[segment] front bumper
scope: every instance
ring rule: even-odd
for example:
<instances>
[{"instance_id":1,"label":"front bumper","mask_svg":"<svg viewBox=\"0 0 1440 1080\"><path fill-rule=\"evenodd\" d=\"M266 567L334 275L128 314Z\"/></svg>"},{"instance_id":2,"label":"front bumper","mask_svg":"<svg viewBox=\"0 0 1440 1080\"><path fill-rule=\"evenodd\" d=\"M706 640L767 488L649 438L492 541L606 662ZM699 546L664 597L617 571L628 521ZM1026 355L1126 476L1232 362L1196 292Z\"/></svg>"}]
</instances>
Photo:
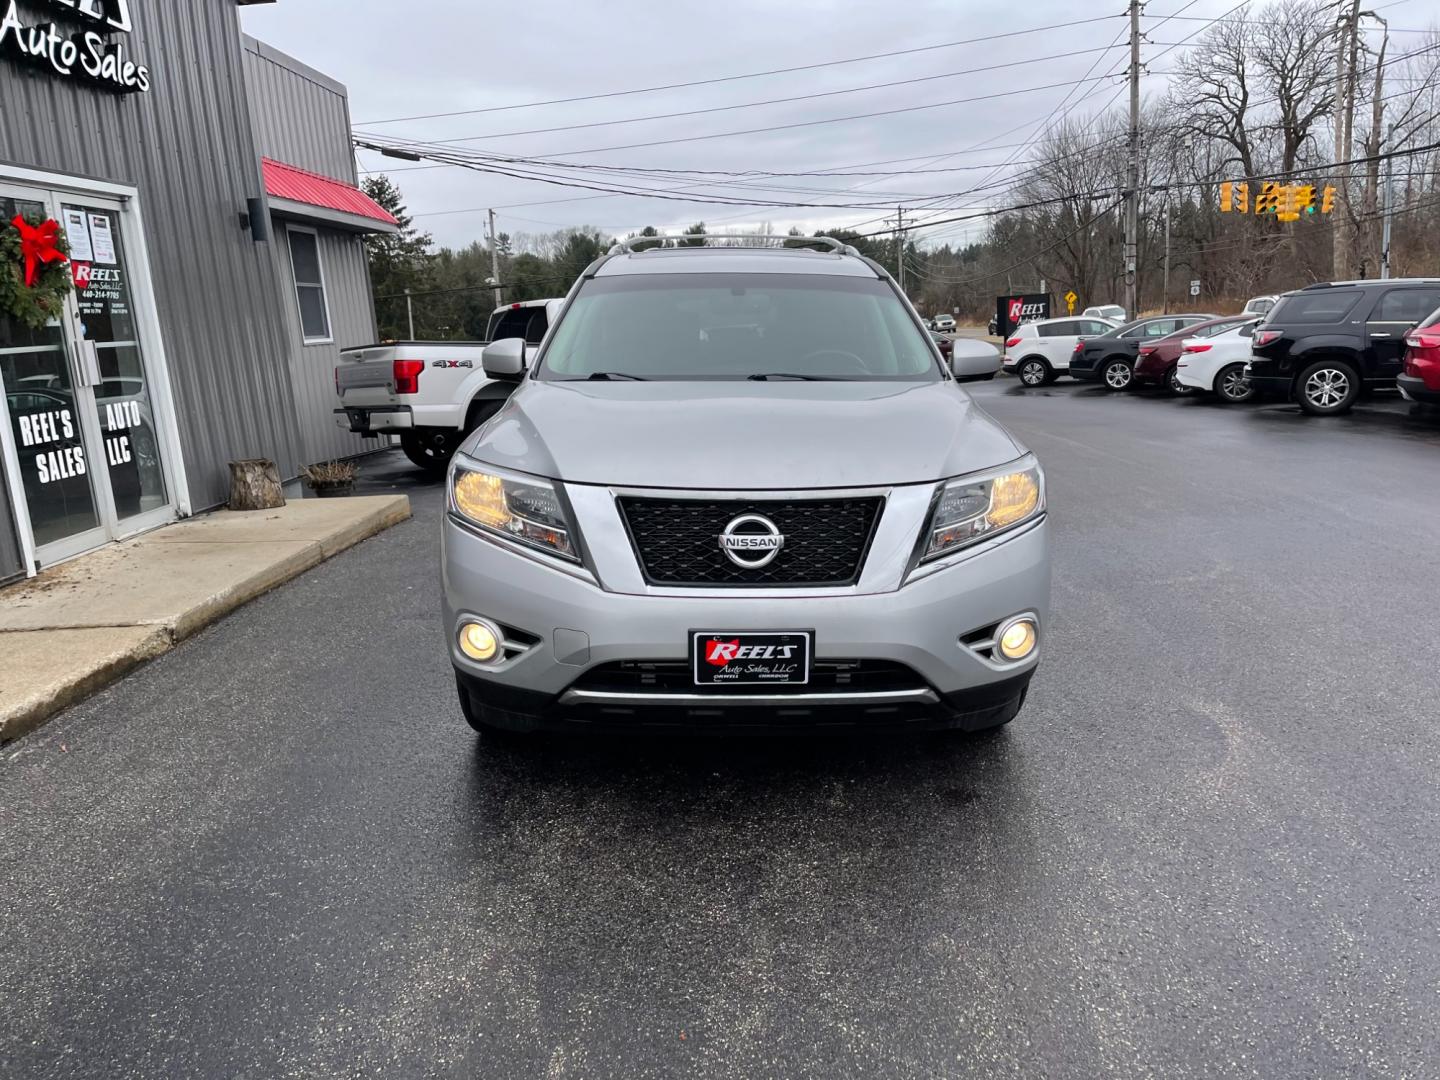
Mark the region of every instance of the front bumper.
<instances>
[{"instance_id":1,"label":"front bumper","mask_svg":"<svg viewBox=\"0 0 1440 1080\"><path fill-rule=\"evenodd\" d=\"M951 564L891 591L862 593L854 589L794 590L614 591L485 538L447 516L442 535L443 620L452 662L462 685L488 705L527 717L527 726L567 725L588 719L719 719L722 712L748 726L783 727L789 719L804 726L824 717L934 726L987 726L1006 710L1016 711L1045 646L1050 594L1050 549L1046 519L962 553ZM621 662L688 662L693 631L813 631L814 661L885 661L914 673L914 684L873 694L860 691L757 688L754 694L686 688L684 692L629 693L608 700L585 688L587 671ZM994 663L976 638L1004 619L1032 612L1041 628L1040 648L1020 664ZM500 664L477 664L458 651L456 632L467 616L480 616L500 625L517 645Z\"/></svg>"},{"instance_id":2,"label":"front bumper","mask_svg":"<svg viewBox=\"0 0 1440 1080\"><path fill-rule=\"evenodd\" d=\"M1397 388L1405 399L1416 403L1436 405L1440 405L1440 391L1428 387L1421 377L1402 374L1396 377Z\"/></svg>"}]
</instances>

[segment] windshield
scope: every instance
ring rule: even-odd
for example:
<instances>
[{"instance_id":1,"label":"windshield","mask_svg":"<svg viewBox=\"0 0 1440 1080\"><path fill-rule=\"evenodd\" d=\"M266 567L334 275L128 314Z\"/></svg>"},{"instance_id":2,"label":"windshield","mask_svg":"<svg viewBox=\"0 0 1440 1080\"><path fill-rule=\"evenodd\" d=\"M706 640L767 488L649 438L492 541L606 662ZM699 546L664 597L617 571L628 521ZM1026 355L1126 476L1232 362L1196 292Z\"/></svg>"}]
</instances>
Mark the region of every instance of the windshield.
<instances>
[{"instance_id":1,"label":"windshield","mask_svg":"<svg viewBox=\"0 0 1440 1080\"><path fill-rule=\"evenodd\" d=\"M739 380L771 377L863 381L933 381L943 377L932 345L888 284L878 279L786 274L678 274L605 277L586 282L571 302L542 358L541 379L635 378L659 380Z\"/></svg>"}]
</instances>

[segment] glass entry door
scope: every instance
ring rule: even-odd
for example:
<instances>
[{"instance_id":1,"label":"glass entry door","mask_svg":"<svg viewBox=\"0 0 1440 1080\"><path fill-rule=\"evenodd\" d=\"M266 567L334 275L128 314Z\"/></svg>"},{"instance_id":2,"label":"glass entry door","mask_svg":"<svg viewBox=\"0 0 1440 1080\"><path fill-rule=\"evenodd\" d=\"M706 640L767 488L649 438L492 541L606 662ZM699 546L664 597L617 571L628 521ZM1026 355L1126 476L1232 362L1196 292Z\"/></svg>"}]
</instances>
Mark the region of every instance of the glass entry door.
<instances>
[{"instance_id":1,"label":"glass entry door","mask_svg":"<svg viewBox=\"0 0 1440 1080\"><path fill-rule=\"evenodd\" d=\"M7 224L16 216L59 219L70 244L70 270L76 287L62 316L35 330L0 311L0 381L14 453L5 470L19 475L36 559L43 566L170 519L173 513L144 356L134 288L127 263L120 204L0 184L0 220Z\"/></svg>"},{"instance_id":2,"label":"glass entry door","mask_svg":"<svg viewBox=\"0 0 1440 1080\"><path fill-rule=\"evenodd\" d=\"M36 549L59 557L98 545L110 537L101 515L93 468L97 440L94 432L87 431L86 415L93 415L92 396L76 376L75 359L62 319L34 330L5 312L0 312L0 373L16 459L6 466L19 472ZM44 193L30 197L0 189L0 220L7 224L18 215L30 220L52 216Z\"/></svg>"},{"instance_id":3,"label":"glass entry door","mask_svg":"<svg viewBox=\"0 0 1440 1080\"><path fill-rule=\"evenodd\" d=\"M71 246L71 265L76 287L73 302L78 352L93 381L91 386L102 438L102 455L116 519L122 524L169 506L150 385L146 375L138 329L133 278L127 264L119 210L67 198L62 201L62 218Z\"/></svg>"}]
</instances>

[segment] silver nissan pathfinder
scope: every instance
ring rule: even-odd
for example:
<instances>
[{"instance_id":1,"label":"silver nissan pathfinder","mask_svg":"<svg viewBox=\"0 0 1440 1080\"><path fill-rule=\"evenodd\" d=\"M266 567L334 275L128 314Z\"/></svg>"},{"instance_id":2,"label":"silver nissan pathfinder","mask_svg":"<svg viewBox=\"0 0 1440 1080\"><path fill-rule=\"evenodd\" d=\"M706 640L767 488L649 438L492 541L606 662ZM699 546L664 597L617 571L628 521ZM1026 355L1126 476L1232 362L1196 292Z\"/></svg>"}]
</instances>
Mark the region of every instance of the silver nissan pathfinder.
<instances>
[{"instance_id":1,"label":"silver nissan pathfinder","mask_svg":"<svg viewBox=\"0 0 1440 1080\"><path fill-rule=\"evenodd\" d=\"M444 625L464 716L476 730L671 728L690 730L812 731L852 727L991 729L1018 713L1044 647L1051 582L1044 474L1035 458L956 385L975 358L960 348L949 371L920 319L882 267L835 240L804 241L822 250L728 237L733 246L640 249L641 241L622 243L584 272L531 361L521 339L496 341L482 355L487 375L517 384L506 405L463 444L450 465L442 557Z\"/></svg>"}]
</instances>

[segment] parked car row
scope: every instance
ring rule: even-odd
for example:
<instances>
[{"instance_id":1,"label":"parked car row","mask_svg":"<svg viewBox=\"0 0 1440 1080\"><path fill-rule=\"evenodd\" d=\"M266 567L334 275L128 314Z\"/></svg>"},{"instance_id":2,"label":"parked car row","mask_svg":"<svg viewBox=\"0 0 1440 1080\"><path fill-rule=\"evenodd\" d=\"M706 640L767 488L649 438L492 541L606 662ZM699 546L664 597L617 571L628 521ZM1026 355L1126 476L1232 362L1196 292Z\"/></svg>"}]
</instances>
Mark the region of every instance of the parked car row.
<instances>
[{"instance_id":1,"label":"parked car row","mask_svg":"<svg viewBox=\"0 0 1440 1080\"><path fill-rule=\"evenodd\" d=\"M1312 416L1346 412L1365 392L1396 387L1409 400L1440 405L1440 279L1395 279L1320 283L1276 297L1255 297L1238 316L1191 313L1151 316L1121 326L1094 319L1053 319L1020 326L1006 341L1002 371L1017 375L1024 386L1044 386L1064 374L1120 392L1141 385L1162 386L1177 394L1204 392L1226 403L1240 403L1262 394L1292 400Z\"/></svg>"}]
</instances>

